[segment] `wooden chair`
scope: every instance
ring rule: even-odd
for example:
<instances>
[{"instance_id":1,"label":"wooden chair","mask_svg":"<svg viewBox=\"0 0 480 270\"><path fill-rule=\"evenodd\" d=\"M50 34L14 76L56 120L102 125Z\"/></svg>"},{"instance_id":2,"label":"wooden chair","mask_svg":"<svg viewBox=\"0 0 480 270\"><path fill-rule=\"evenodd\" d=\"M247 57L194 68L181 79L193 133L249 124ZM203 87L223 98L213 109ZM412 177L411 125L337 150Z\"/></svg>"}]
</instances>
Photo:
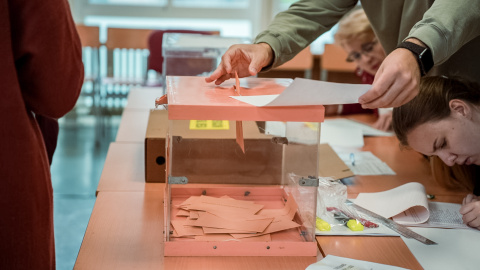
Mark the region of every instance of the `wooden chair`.
<instances>
[{"instance_id":1,"label":"wooden chair","mask_svg":"<svg viewBox=\"0 0 480 270\"><path fill-rule=\"evenodd\" d=\"M354 74L356 69L356 63L351 63L346 61L347 55L345 51L339 46L334 44L325 44L324 52L321 58L321 74L320 78L324 81L329 81L328 74L330 72L338 72L345 73Z\"/></svg>"},{"instance_id":2,"label":"wooden chair","mask_svg":"<svg viewBox=\"0 0 480 270\"><path fill-rule=\"evenodd\" d=\"M79 100L81 102L89 98L91 99L91 113L95 115L97 113L99 85L99 75L100 65L99 50L101 46L101 43L99 39L99 27L93 26L88 26L77 24L76 29L80 39L82 47L82 59L84 66L84 83Z\"/></svg>"},{"instance_id":3,"label":"wooden chair","mask_svg":"<svg viewBox=\"0 0 480 270\"><path fill-rule=\"evenodd\" d=\"M107 74L103 77L102 82L104 84L113 84L134 85L143 84L147 67L148 49L148 38L153 30L147 29L135 29L113 28L108 28L107 39L105 46L107 50Z\"/></svg>"},{"instance_id":4,"label":"wooden chair","mask_svg":"<svg viewBox=\"0 0 480 270\"><path fill-rule=\"evenodd\" d=\"M130 86L136 86L143 85L146 77L147 68L148 50L148 38L153 30L147 29L108 28L107 33L107 40L105 44L106 57L104 58L106 69L102 71L101 88L101 102L100 106L104 113L120 114L125 104Z\"/></svg>"},{"instance_id":5,"label":"wooden chair","mask_svg":"<svg viewBox=\"0 0 480 270\"><path fill-rule=\"evenodd\" d=\"M304 78L312 79L312 71L314 62L313 60L314 58L311 52L310 47L309 45L308 47L303 50L294 57L294 58L280 66L274 69L276 70L287 71L304 71Z\"/></svg>"},{"instance_id":6,"label":"wooden chair","mask_svg":"<svg viewBox=\"0 0 480 270\"><path fill-rule=\"evenodd\" d=\"M97 118L97 129L101 133L100 137L106 137L106 127L108 127L110 116L119 115L121 114L126 103L130 87L143 85L146 77L146 69L148 54L148 45L147 40L152 30L148 29L139 29L107 28L107 39L101 50L101 63L100 78L99 103L98 107L100 112Z\"/></svg>"}]
</instances>

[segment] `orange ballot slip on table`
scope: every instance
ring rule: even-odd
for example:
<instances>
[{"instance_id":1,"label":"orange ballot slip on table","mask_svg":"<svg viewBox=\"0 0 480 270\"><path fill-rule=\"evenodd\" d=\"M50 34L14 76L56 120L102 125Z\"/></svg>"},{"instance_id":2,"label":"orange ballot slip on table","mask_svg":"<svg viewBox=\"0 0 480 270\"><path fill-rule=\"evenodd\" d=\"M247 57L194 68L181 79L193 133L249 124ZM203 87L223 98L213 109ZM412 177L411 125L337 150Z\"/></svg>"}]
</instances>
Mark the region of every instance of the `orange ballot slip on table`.
<instances>
[{"instance_id":1,"label":"orange ballot slip on table","mask_svg":"<svg viewBox=\"0 0 480 270\"><path fill-rule=\"evenodd\" d=\"M295 122L323 122L324 109L322 105L306 106L292 106L261 108L238 101L230 97L240 94L245 95L280 94L292 80L251 78L227 81L221 86L206 83L202 77L167 77L166 85L169 125L166 138L166 173L164 235L165 245L164 256L316 256L318 251L315 239L315 220L318 178L320 126L303 133L294 132ZM191 132L177 122L186 120L217 120L235 122L236 136L230 136L228 130L218 129L195 129L196 136L192 137ZM264 121L283 121L285 129L282 137L266 133L262 128ZM260 143L256 140L249 139L249 133L243 134L243 127L256 126L264 135Z\"/></svg>"}]
</instances>

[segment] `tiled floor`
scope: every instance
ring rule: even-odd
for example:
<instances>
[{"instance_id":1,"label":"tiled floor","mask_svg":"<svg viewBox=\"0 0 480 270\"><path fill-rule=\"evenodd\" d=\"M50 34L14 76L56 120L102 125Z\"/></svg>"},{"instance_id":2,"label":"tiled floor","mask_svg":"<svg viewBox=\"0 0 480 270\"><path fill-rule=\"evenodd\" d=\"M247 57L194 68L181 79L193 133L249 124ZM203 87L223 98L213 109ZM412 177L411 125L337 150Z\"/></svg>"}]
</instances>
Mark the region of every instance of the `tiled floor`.
<instances>
[{"instance_id":1,"label":"tiled floor","mask_svg":"<svg viewBox=\"0 0 480 270\"><path fill-rule=\"evenodd\" d=\"M51 167L54 196L54 215L55 237L57 270L69 270L73 268L96 198L95 193L110 142L115 139L119 121L115 117L110 123L110 127L106 129L105 135L96 144L96 136L94 119L88 116L76 117L70 115L60 121L60 130L58 144Z\"/></svg>"}]
</instances>

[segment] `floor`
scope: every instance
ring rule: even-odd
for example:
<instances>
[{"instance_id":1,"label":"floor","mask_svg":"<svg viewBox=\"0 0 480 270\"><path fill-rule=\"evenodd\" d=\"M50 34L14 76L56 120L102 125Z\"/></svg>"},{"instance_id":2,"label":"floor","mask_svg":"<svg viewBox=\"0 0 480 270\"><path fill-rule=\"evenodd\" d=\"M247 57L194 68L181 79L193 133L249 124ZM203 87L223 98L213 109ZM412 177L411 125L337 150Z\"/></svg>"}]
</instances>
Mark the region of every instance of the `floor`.
<instances>
[{"instance_id":1,"label":"floor","mask_svg":"<svg viewBox=\"0 0 480 270\"><path fill-rule=\"evenodd\" d=\"M109 122L109 126L104 130L103 135L98 137L95 128L95 117L71 113L59 120L60 130L57 148L53 160L51 168L54 197L54 221L55 231L56 261L58 270L69 270L73 268L96 198L95 193L101 174L110 142L114 141L119 123L119 117L113 117Z\"/></svg>"}]
</instances>

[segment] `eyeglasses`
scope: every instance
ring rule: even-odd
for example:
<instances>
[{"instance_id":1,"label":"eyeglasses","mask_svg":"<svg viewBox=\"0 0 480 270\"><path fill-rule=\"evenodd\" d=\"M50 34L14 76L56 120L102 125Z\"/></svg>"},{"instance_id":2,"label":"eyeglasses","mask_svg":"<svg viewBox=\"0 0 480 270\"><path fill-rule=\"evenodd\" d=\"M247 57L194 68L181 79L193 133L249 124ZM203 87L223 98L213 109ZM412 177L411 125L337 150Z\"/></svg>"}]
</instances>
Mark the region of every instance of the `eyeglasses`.
<instances>
[{"instance_id":1,"label":"eyeglasses","mask_svg":"<svg viewBox=\"0 0 480 270\"><path fill-rule=\"evenodd\" d=\"M367 55L372 52L375 46L378 42L376 39L371 42L362 44L361 47L361 52L356 52L354 51L350 53L346 59L347 62L351 62L358 61L360 60L362 55Z\"/></svg>"}]
</instances>

